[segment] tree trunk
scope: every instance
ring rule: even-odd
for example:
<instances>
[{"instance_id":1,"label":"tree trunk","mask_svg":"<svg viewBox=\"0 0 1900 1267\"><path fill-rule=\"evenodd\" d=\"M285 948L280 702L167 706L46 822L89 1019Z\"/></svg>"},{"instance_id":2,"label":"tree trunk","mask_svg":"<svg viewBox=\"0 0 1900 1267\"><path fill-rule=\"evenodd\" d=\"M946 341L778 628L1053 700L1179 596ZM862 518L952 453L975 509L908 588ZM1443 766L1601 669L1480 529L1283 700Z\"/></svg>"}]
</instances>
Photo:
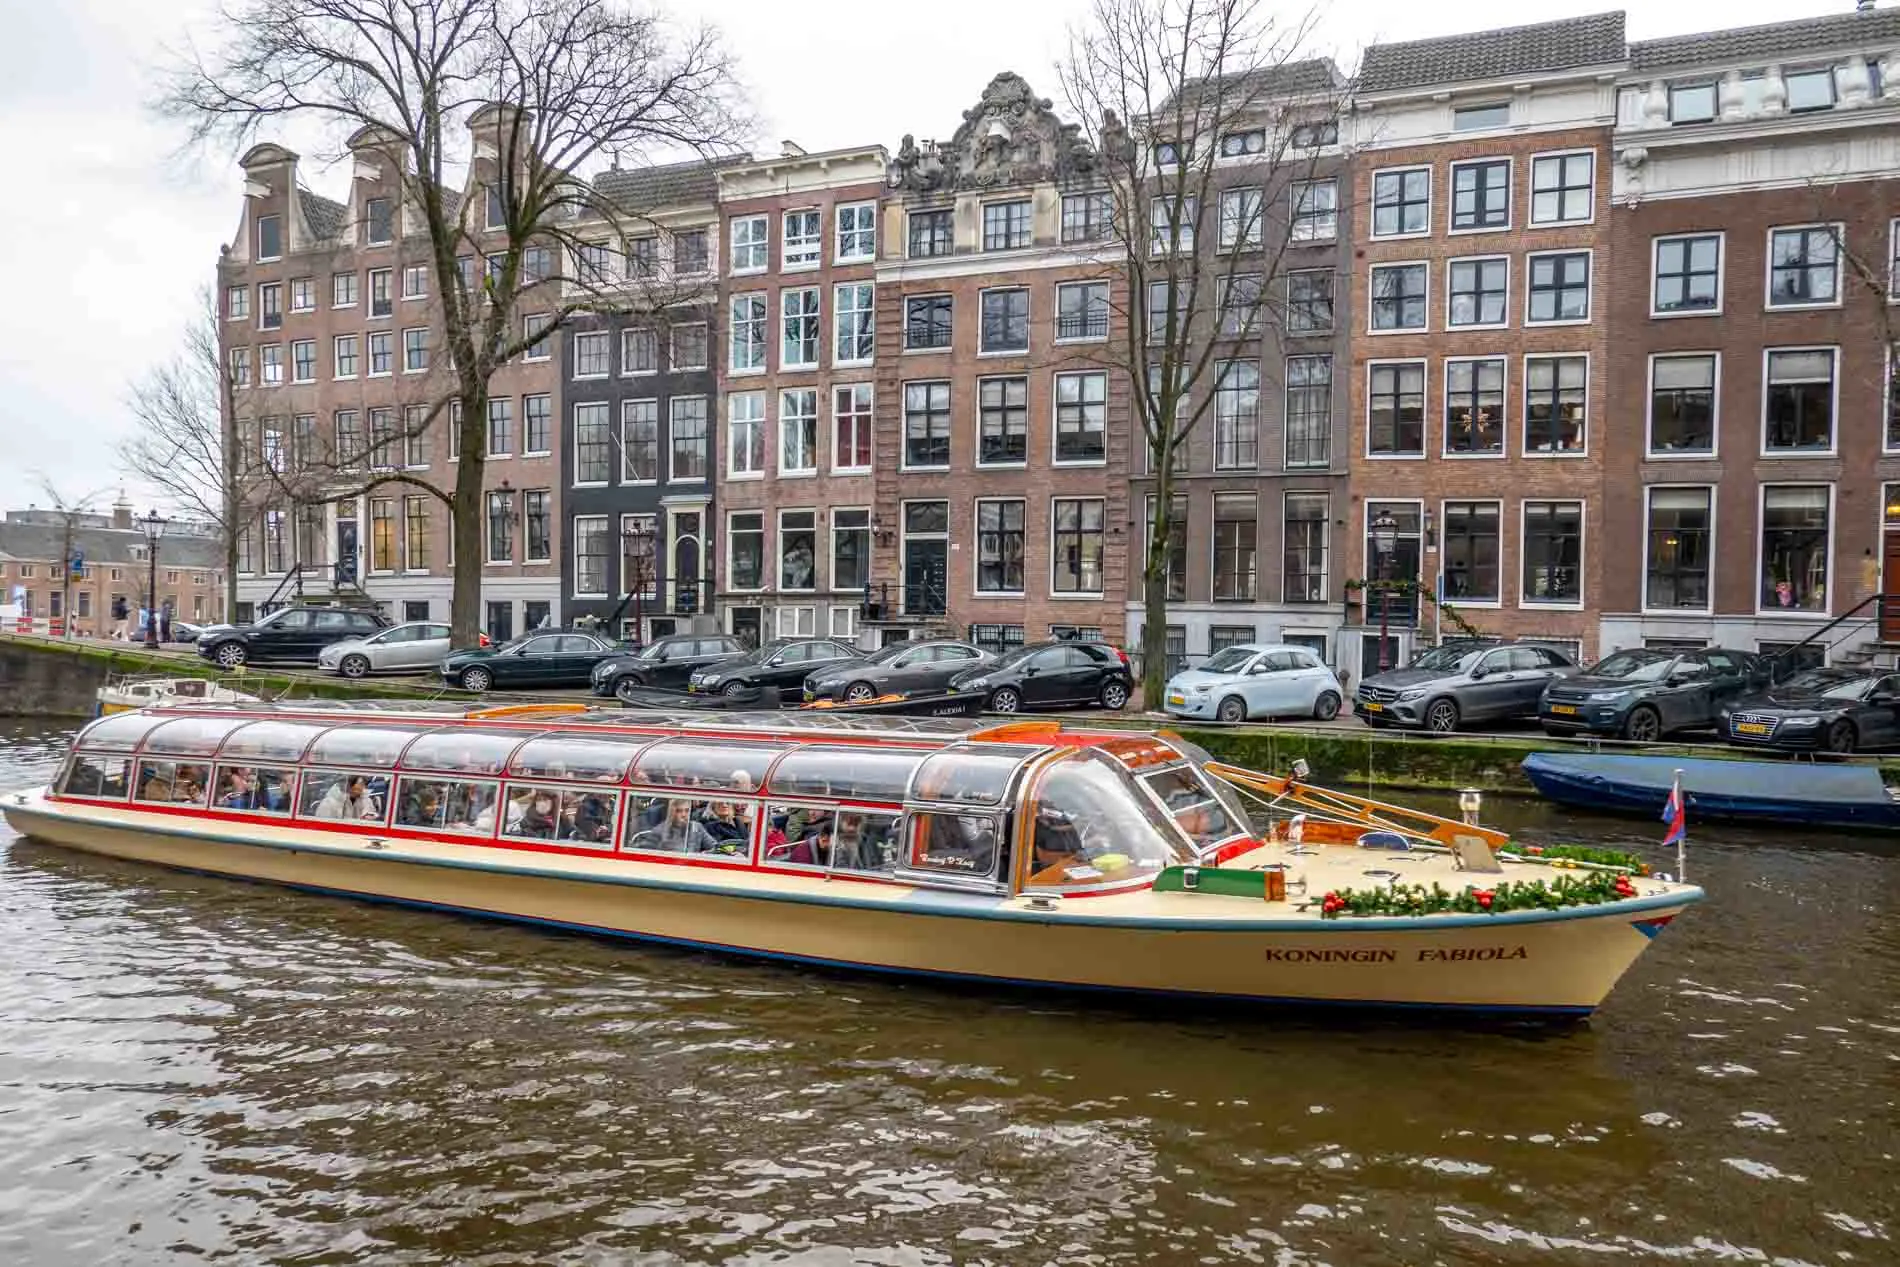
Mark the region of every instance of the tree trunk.
<instances>
[{"instance_id":1,"label":"tree trunk","mask_svg":"<svg viewBox=\"0 0 1900 1267\"><path fill-rule=\"evenodd\" d=\"M453 646L470 647L478 645L481 620L483 546L482 539L482 502L488 401L485 383L465 381L461 390L462 410L456 480L449 506L454 559L452 577L451 638Z\"/></svg>"},{"instance_id":2,"label":"tree trunk","mask_svg":"<svg viewBox=\"0 0 1900 1267\"><path fill-rule=\"evenodd\" d=\"M238 616L238 571L239 537L244 528L242 521L243 493L239 486L239 460L241 456L237 447L237 425L234 386L228 369L221 357L214 368L219 382L221 447L226 473L221 498L221 524L225 558L224 579L224 623L236 625ZM250 474L247 470L241 477L248 480ZM214 335L212 345L214 349L218 346Z\"/></svg>"},{"instance_id":3,"label":"tree trunk","mask_svg":"<svg viewBox=\"0 0 1900 1267\"><path fill-rule=\"evenodd\" d=\"M1146 547L1143 575L1143 621L1141 643L1143 708L1152 711L1160 709L1164 702L1164 688L1167 677L1166 646L1168 617L1167 572L1172 524L1171 505L1173 482L1168 473L1172 458L1171 454L1155 465L1163 473L1157 480L1155 510Z\"/></svg>"}]
</instances>

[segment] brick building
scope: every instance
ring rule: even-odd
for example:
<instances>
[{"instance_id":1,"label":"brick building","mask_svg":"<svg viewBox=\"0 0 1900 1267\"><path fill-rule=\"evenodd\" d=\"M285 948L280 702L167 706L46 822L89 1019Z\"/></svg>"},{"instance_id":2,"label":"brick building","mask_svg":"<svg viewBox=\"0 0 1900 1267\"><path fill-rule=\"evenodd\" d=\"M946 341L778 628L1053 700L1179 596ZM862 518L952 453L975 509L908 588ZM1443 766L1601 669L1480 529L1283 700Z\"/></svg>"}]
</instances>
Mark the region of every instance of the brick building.
<instances>
[{"instance_id":1,"label":"brick building","mask_svg":"<svg viewBox=\"0 0 1900 1267\"><path fill-rule=\"evenodd\" d=\"M1900 588L1900 406L1887 349L1900 329L1900 10L1880 9L1761 27L1634 43L1620 84L1612 213L1610 407L1622 440L1608 452L1604 553L1611 560L1601 598L1604 645L1687 644L1777 650L1799 641L1880 590ZM1870 610L1829 635L1817 655L1849 655L1872 637L1900 638L1900 629L1877 630Z\"/></svg>"},{"instance_id":2,"label":"brick building","mask_svg":"<svg viewBox=\"0 0 1900 1267\"><path fill-rule=\"evenodd\" d=\"M65 619L78 634L107 637L115 628L112 613L118 601L128 607L135 632L138 611L148 606L148 588L153 570L147 539L128 502L120 501L108 516L35 509L8 511L0 525L0 604L18 605L24 617ZM156 580L159 610L195 624L212 623L224 619L224 547L214 529L181 521L168 522L158 546ZM76 574L66 575L74 559L82 565Z\"/></svg>"}]
</instances>

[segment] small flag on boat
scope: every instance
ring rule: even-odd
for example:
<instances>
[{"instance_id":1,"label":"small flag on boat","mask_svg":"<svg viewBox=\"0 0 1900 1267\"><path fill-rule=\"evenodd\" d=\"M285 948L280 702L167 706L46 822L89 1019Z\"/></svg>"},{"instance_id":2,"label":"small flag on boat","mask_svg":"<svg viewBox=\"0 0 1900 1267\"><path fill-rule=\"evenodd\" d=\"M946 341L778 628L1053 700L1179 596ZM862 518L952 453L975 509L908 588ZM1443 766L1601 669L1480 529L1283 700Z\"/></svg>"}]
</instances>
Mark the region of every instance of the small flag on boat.
<instances>
[{"instance_id":1,"label":"small flag on boat","mask_svg":"<svg viewBox=\"0 0 1900 1267\"><path fill-rule=\"evenodd\" d=\"M1680 843L1686 839L1686 807L1681 788L1680 772L1678 770L1661 817L1668 826L1663 843L1667 845Z\"/></svg>"}]
</instances>

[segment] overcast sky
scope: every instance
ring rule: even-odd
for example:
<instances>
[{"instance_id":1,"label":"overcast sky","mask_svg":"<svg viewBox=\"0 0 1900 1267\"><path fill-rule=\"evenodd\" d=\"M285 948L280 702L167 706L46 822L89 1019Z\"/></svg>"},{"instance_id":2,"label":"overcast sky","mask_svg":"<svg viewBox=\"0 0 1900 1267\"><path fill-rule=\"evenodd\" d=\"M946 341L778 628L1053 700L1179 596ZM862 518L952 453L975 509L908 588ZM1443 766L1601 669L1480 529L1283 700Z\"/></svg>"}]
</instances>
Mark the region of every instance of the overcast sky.
<instances>
[{"instance_id":1,"label":"overcast sky","mask_svg":"<svg viewBox=\"0 0 1900 1267\"><path fill-rule=\"evenodd\" d=\"M241 180L228 153L181 160L176 132L147 113L152 67L190 24L201 30L209 7L200 0L6 0L0 31L0 153L7 155L9 195L0 206L0 272L13 298L0 307L0 508L44 502L42 476L71 502L97 492L107 504L120 481L116 445L131 425L124 405L128 384L170 351L238 218ZM1015 69L1043 96L1060 98L1052 65L1089 0L881 0L672 0L673 14L716 21L737 53L763 132L750 147L765 154L787 137L814 149L948 135L995 71ZM1324 18L1320 45L1349 69L1367 44L1573 16L1611 7L1582 0L1527 4L1485 0L1440 7L1404 0L1360 0L1335 6ZM1683 0L1666 6L1630 5L1629 35L1640 38L1848 11L1853 0ZM305 183L340 198L348 169L304 162Z\"/></svg>"}]
</instances>

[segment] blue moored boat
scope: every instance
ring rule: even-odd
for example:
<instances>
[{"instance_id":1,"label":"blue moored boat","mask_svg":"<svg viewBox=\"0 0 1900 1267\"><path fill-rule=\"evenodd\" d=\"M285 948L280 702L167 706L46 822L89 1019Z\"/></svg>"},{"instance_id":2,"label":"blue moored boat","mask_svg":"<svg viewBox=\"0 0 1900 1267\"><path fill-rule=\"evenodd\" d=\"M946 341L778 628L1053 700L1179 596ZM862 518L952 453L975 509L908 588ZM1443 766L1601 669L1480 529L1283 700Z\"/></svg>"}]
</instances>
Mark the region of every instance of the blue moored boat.
<instances>
[{"instance_id":1,"label":"blue moored boat","mask_svg":"<svg viewBox=\"0 0 1900 1267\"><path fill-rule=\"evenodd\" d=\"M1691 818L1884 830L1900 830L1900 805L1873 766L1702 759L1654 756L1534 753L1521 762L1526 775L1546 799L1586 809L1660 816L1678 769Z\"/></svg>"}]
</instances>

